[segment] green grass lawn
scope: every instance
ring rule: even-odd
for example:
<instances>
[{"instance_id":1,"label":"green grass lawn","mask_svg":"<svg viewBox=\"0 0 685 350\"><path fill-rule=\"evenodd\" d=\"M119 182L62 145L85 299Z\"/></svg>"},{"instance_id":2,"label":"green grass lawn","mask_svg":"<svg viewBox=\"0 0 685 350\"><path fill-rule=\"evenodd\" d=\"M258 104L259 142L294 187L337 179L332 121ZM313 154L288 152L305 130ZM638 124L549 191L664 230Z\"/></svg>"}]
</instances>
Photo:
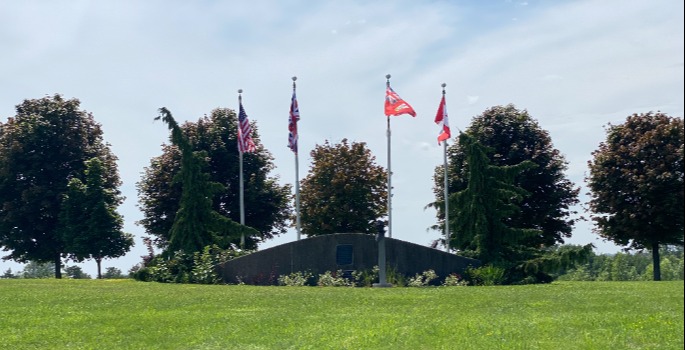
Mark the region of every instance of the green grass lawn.
<instances>
[{"instance_id":1,"label":"green grass lawn","mask_svg":"<svg viewBox=\"0 0 685 350\"><path fill-rule=\"evenodd\" d=\"M20 280L0 280L0 349L371 349L683 349L684 282L561 282L545 285L475 287L376 288L324 287L274 287L143 283L130 280Z\"/></svg>"}]
</instances>

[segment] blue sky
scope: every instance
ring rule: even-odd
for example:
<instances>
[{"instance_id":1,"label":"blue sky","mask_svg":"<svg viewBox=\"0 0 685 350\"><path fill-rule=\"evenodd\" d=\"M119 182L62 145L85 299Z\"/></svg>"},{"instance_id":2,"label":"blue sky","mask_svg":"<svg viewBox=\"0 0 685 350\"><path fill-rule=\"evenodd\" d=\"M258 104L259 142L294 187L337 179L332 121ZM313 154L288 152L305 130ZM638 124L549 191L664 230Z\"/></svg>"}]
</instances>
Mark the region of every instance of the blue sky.
<instances>
[{"instance_id":1,"label":"blue sky","mask_svg":"<svg viewBox=\"0 0 685 350\"><path fill-rule=\"evenodd\" d=\"M311 165L310 151L318 144L341 141L366 142L380 166L387 166L386 118L383 113L386 74L392 74L391 85L417 111L417 117L392 117L393 237L428 246L441 232L426 230L436 222L434 210L423 208L434 199L432 177L435 167L442 164L442 147L435 142L439 129L433 122L441 94L440 84L446 83L448 112L452 129L466 129L472 118L492 106L510 104L528 111L551 136L554 144L570 164L566 176L581 188L581 202L587 201L584 179L592 152L605 137L604 125L622 123L629 114L656 111L683 118L683 2L678 0L632 1L303 1L26 1L0 2L0 122L15 114L14 107L23 101L57 93L81 100L82 108L94 114L118 159L126 200L119 210L125 218L125 230L136 235L136 245L126 257L103 261L103 268L114 266L125 272L146 253L140 239L146 232L134 222L142 218L137 206L136 182L152 157L159 155L169 136L165 125L153 121L159 107L167 107L177 119L193 121L219 107L237 108L237 89L243 89L243 103L251 121L256 121L263 145L274 155L274 175L283 183L295 183L295 158L287 147L287 122L293 76L297 76L297 92L300 109L300 179L306 175ZM590 223L580 222L568 244L594 243L598 252L615 253L619 248L594 236ZM267 247L297 239L294 229L262 246ZM9 262L0 262L0 272L22 266ZM95 262L80 264L89 273L95 275Z\"/></svg>"}]
</instances>

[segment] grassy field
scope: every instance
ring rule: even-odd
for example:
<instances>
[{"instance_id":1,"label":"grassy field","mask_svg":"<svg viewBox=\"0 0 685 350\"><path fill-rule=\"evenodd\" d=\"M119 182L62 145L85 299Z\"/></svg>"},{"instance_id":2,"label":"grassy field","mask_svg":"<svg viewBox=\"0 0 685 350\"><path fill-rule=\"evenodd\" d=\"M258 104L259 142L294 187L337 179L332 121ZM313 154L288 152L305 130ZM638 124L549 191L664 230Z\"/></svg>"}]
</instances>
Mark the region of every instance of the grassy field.
<instances>
[{"instance_id":1,"label":"grassy field","mask_svg":"<svg viewBox=\"0 0 685 350\"><path fill-rule=\"evenodd\" d=\"M0 349L371 349L683 349L684 282L561 282L545 285L475 287L372 288L320 287L275 287L165 284L136 282L132 280L0 280Z\"/></svg>"}]
</instances>

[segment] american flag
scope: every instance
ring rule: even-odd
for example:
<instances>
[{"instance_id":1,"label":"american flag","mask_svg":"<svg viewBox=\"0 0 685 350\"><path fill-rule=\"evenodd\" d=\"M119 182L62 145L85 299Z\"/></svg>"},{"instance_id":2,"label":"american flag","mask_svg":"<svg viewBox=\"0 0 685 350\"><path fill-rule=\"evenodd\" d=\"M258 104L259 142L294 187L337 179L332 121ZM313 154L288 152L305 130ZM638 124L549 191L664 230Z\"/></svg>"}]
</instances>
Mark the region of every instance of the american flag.
<instances>
[{"instance_id":1,"label":"american flag","mask_svg":"<svg viewBox=\"0 0 685 350\"><path fill-rule=\"evenodd\" d=\"M251 136L251 127L246 113L243 107L242 102L239 105L239 116L238 139L238 148L240 153L248 153L255 152L256 148Z\"/></svg>"},{"instance_id":2,"label":"american flag","mask_svg":"<svg viewBox=\"0 0 685 350\"><path fill-rule=\"evenodd\" d=\"M293 91L290 108L288 129L289 129L288 147L297 155L298 149L298 138L297 123L300 118L298 105L295 91Z\"/></svg>"}]
</instances>

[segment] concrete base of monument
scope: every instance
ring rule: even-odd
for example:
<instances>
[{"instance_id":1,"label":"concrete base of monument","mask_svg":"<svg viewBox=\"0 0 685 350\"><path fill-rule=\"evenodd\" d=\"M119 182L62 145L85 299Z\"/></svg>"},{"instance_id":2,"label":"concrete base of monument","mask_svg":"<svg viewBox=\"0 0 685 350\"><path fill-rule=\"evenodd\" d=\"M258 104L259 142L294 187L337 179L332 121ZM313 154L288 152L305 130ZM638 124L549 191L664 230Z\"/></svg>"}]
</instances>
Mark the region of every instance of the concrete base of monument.
<instances>
[{"instance_id":1,"label":"concrete base of monument","mask_svg":"<svg viewBox=\"0 0 685 350\"><path fill-rule=\"evenodd\" d=\"M393 285L389 283L374 283L373 282L372 287L377 288L386 288L393 287Z\"/></svg>"}]
</instances>

